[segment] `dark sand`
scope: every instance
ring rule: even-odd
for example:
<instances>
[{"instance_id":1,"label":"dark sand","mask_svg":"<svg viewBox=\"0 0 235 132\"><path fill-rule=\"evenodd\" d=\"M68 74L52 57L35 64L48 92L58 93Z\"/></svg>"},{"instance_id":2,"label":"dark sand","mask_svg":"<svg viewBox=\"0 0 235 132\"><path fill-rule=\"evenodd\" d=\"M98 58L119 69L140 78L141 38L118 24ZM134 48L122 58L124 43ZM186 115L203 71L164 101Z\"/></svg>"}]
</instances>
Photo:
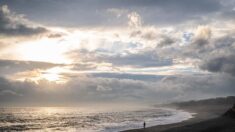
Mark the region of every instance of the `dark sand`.
<instances>
[{"instance_id":1,"label":"dark sand","mask_svg":"<svg viewBox=\"0 0 235 132\"><path fill-rule=\"evenodd\" d=\"M161 125L150 127L148 127L144 129L138 129L128 130L124 132L235 132L235 119L230 117L226 117L222 116L226 111L232 107L232 104L216 105L213 104L211 105L206 104L207 105L203 105L197 106L199 105L192 106L194 105L186 106L175 106L176 109L179 109L190 112L195 113L194 118L178 123L171 124L165 125Z\"/></svg>"}]
</instances>

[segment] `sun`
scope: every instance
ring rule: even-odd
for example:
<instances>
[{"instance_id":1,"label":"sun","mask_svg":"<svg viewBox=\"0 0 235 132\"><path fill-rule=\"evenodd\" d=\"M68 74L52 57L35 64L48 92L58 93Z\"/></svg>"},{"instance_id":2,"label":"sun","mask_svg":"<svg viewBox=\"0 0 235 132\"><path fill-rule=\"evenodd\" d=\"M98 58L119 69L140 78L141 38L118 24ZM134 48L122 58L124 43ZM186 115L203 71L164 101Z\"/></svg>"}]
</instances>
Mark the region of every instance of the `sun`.
<instances>
[{"instance_id":1,"label":"sun","mask_svg":"<svg viewBox=\"0 0 235 132\"><path fill-rule=\"evenodd\" d=\"M48 81L52 82L63 83L67 82L67 81L63 75L62 74L64 70L64 69L59 67L56 67L48 69L41 73L40 78L42 79L46 79Z\"/></svg>"}]
</instances>

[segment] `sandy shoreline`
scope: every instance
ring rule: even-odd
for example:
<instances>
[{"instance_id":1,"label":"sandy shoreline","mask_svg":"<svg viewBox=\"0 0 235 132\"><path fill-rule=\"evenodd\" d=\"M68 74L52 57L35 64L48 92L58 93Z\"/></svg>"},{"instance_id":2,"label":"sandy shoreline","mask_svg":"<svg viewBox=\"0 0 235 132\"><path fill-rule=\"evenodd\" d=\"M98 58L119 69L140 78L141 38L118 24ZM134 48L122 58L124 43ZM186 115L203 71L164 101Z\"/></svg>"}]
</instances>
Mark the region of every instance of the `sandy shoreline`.
<instances>
[{"instance_id":1,"label":"sandy shoreline","mask_svg":"<svg viewBox=\"0 0 235 132\"><path fill-rule=\"evenodd\" d=\"M147 127L146 129L135 129L123 131L124 132L155 132L172 131L176 131L179 129L183 128L190 125L200 123L208 120L212 120L217 118L219 117L231 107L231 105L219 105L221 106L215 105L209 105L211 106L205 105L201 105L200 107L198 106L184 106L186 107L178 106L172 106L173 108L185 111L192 113L196 113L193 116L193 118L177 123L170 124L164 125L159 125L151 127ZM178 131L182 131L184 130L180 130ZM173 130L176 129L178 129L177 130Z\"/></svg>"}]
</instances>

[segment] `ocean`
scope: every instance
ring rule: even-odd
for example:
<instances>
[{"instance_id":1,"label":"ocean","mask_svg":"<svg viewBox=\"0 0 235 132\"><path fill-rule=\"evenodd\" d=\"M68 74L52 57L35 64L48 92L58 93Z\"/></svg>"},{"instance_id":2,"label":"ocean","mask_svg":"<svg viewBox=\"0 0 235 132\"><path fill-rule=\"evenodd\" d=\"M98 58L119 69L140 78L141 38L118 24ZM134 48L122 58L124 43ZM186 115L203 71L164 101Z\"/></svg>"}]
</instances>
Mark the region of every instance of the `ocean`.
<instances>
[{"instance_id":1,"label":"ocean","mask_svg":"<svg viewBox=\"0 0 235 132\"><path fill-rule=\"evenodd\" d=\"M169 124L186 120L192 118L192 114L184 111L166 108L158 108L152 107L134 110L111 110L91 108L79 107L19 107L15 108L11 107L7 107L3 108L0 108L0 130L19 131L68 131L91 132L113 132L130 129L141 128L143 127L143 122L145 121L147 127L156 125L165 124Z\"/></svg>"}]
</instances>

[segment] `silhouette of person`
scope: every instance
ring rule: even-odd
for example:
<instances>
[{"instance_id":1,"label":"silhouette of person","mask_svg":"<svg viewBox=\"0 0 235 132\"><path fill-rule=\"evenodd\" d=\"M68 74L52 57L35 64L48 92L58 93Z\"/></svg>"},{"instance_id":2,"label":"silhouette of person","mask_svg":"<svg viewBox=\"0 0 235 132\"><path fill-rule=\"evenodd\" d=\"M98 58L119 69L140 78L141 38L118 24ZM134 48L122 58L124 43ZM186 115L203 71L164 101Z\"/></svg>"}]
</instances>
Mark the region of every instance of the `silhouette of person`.
<instances>
[{"instance_id":1,"label":"silhouette of person","mask_svg":"<svg viewBox=\"0 0 235 132\"><path fill-rule=\"evenodd\" d=\"M146 126L146 124L144 120L143 127L144 129Z\"/></svg>"}]
</instances>

